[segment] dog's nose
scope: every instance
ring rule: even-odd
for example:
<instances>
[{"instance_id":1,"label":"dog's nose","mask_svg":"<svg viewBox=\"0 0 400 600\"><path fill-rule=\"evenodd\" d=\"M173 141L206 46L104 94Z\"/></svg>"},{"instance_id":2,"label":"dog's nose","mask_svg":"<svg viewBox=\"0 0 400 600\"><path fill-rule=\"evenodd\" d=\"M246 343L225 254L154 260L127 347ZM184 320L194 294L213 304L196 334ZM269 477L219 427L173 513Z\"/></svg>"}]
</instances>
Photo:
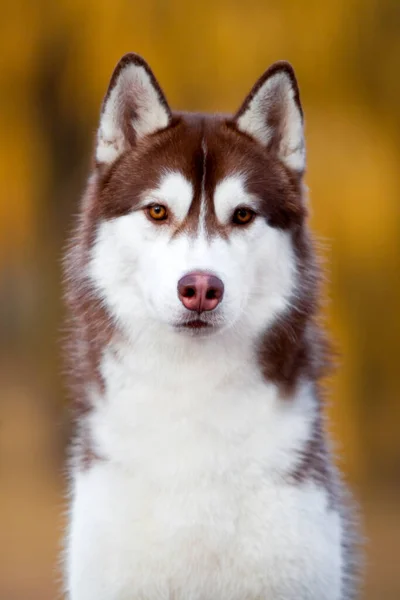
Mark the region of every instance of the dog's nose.
<instances>
[{"instance_id":1,"label":"dog's nose","mask_svg":"<svg viewBox=\"0 0 400 600\"><path fill-rule=\"evenodd\" d=\"M224 292L224 286L222 281L216 276L203 272L191 272L180 279L178 283L178 296L184 306L188 309L200 313L204 311L210 311L216 308L222 300Z\"/></svg>"}]
</instances>

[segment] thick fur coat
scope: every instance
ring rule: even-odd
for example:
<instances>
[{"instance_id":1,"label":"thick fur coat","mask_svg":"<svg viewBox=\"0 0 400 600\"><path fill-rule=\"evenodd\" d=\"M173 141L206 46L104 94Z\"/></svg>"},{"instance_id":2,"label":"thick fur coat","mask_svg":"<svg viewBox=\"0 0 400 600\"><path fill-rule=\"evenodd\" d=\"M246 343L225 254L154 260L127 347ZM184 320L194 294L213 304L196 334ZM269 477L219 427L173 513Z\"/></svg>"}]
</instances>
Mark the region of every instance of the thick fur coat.
<instances>
[{"instance_id":1,"label":"thick fur coat","mask_svg":"<svg viewBox=\"0 0 400 600\"><path fill-rule=\"evenodd\" d=\"M354 579L355 546L345 492L332 463L323 428L319 382L327 363L326 344L317 323L319 274L308 226L304 183L305 157L303 116L295 74L288 63L276 63L260 78L234 117L172 112L148 65L135 54L124 56L114 71L101 113L92 171L66 261L67 300L71 314L69 352L76 417L76 430L71 467L71 504L65 563L67 597L71 600L348 600L356 598Z\"/></svg>"}]
</instances>

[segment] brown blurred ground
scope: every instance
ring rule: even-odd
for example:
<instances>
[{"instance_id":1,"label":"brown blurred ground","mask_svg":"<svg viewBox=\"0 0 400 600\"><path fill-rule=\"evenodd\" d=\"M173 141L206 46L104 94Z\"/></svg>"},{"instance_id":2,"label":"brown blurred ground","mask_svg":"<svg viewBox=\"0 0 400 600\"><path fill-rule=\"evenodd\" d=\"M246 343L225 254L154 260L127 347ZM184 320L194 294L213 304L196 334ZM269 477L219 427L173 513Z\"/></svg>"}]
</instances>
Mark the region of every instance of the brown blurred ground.
<instances>
[{"instance_id":1,"label":"brown blurred ground","mask_svg":"<svg viewBox=\"0 0 400 600\"><path fill-rule=\"evenodd\" d=\"M399 600L400 574L397 564L400 551L400 509L399 376L400 324L398 313L400 294L400 183L398 172L400 153L400 0L290 0L204 1L200 4L176 0L60 0L56 2L17 0L4 5L0 27L0 159L0 574L0 600L49 600L59 596L57 561L62 542L63 513L66 490L63 468L69 431L67 396L62 381L59 341L62 336L60 257L83 184L100 102L113 67L120 55L132 49L146 56L175 108L234 111L258 75L274 60L284 58L292 61L298 74L306 116L309 163L308 182L313 209L312 221L329 268L326 317L342 356L342 365L330 383L329 416L341 463L362 506L368 543L365 600Z\"/></svg>"}]
</instances>

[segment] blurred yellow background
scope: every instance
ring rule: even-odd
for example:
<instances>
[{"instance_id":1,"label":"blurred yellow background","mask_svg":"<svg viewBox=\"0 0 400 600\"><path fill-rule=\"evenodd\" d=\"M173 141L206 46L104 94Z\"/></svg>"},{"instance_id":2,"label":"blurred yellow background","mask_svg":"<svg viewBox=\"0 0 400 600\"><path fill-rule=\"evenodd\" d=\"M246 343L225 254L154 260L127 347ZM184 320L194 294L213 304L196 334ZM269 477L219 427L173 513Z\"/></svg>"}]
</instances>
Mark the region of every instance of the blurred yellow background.
<instances>
[{"instance_id":1,"label":"blurred yellow background","mask_svg":"<svg viewBox=\"0 0 400 600\"><path fill-rule=\"evenodd\" d=\"M338 458L361 504L367 542L366 600L400 600L400 573L397 564L400 553L400 366L399 271L400 251L400 0L245 0L204 0L200 3L181 0L90 0L26 1L14 0L3 7L0 28L0 158L0 323L0 600L50 600L60 596L57 560L61 548L66 489L64 466L70 430L67 395L63 381L60 343L63 333L60 258L85 179L100 104L114 65L123 53L133 50L143 55L153 68L173 107L181 109L235 111L258 76L275 60L285 58L293 63L299 79L305 113L308 148L308 174L314 231L320 240L328 275L326 286L326 318L341 354L340 367L329 383L330 428L337 447Z\"/></svg>"}]
</instances>

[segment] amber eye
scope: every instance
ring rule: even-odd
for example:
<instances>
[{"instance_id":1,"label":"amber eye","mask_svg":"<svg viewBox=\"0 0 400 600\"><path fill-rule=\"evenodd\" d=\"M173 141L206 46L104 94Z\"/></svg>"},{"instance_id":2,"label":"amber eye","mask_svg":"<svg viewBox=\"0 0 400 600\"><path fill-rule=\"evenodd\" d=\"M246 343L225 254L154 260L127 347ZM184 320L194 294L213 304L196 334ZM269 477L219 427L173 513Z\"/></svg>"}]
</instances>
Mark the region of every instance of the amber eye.
<instances>
[{"instance_id":1,"label":"amber eye","mask_svg":"<svg viewBox=\"0 0 400 600\"><path fill-rule=\"evenodd\" d=\"M153 220L159 221L166 220L168 215L167 210L164 206L160 205L153 205L147 208L149 209L147 210L149 217Z\"/></svg>"},{"instance_id":2,"label":"amber eye","mask_svg":"<svg viewBox=\"0 0 400 600\"><path fill-rule=\"evenodd\" d=\"M251 210L247 208L238 208L234 213L233 218L233 222L238 225L243 225L247 224L251 222L255 216L255 213Z\"/></svg>"}]
</instances>

